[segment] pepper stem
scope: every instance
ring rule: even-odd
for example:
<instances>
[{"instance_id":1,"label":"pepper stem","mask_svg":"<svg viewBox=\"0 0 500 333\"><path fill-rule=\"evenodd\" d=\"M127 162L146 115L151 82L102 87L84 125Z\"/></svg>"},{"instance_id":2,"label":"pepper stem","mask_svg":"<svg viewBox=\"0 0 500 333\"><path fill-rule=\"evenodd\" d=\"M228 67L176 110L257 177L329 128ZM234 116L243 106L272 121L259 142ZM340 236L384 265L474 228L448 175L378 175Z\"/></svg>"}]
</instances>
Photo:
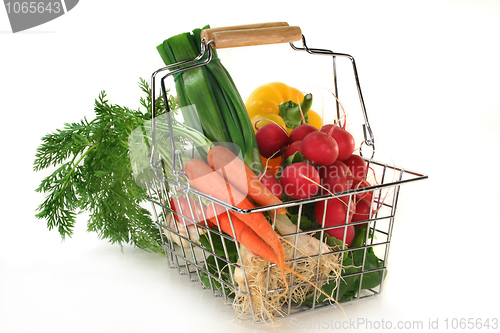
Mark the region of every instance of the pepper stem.
<instances>
[{"instance_id":1,"label":"pepper stem","mask_svg":"<svg viewBox=\"0 0 500 333\"><path fill-rule=\"evenodd\" d=\"M284 103L279 106L281 116L285 122L288 127L292 129L308 121L307 114L312 105L312 94L309 93L304 96L303 102L300 105L290 101Z\"/></svg>"}]
</instances>

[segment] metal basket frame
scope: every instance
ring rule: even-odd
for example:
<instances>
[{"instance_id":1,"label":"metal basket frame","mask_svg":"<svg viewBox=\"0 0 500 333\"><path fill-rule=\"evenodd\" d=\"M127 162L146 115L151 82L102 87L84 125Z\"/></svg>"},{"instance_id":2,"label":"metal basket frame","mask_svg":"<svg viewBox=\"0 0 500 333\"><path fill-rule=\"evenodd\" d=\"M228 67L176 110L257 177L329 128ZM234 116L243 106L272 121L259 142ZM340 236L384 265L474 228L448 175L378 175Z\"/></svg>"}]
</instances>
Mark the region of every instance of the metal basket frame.
<instances>
[{"instance_id":1,"label":"metal basket frame","mask_svg":"<svg viewBox=\"0 0 500 333\"><path fill-rule=\"evenodd\" d=\"M271 216L275 216L273 212L280 207L294 208L298 213L297 230L295 234L282 236L296 236L300 234L300 223L304 211L308 206L317 202L332 199L332 195L324 195L302 200L296 200L276 205L245 210L240 209L201 193L190 187L184 172L182 162L178 157L172 129L172 121L167 99L165 80L189 69L206 65L212 60L211 41L201 41L201 53L194 59L164 67L154 72L151 77L152 101L152 143L151 166L157 177L147 188L152 206L153 215L160 232L162 243L169 266L178 270L179 274L188 276L192 282L198 282L203 289L209 288L215 296L222 297L228 302L232 302L237 288L234 278L234 269L243 269L246 285L248 285L244 267L230 260L230 248L235 248L240 258L240 252L237 242L219 229L210 229L204 224L191 220L185 212L173 212L169 205L171 199L169 190L180 190L201 205L202 201L220 205L229 210L244 214L264 212ZM333 61L333 78L334 92L338 97L336 61L337 57L347 57L351 62L364 120L363 128L364 144L372 149L372 155L365 160L377 179L377 183L370 187L351 190L347 192L336 193L334 197L345 197L349 205L357 194L372 192L370 218L364 221L350 223L356 226L367 225L363 246L352 248L343 247L330 253L317 256L338 255L342 263L345 256L352 251L363 251L362 262L359 271L349 274L344 274L335 282L337 287L348 278L359 278L359 286L351 300L355 300L381 294L383 283L373 288L363 289L363 278L374 273L381 272L383 282L387 268L389 251L400 188L401 184L427 179L426 175L406 169L397 167L374 160L375 146L373 133L369 123L354 59L351 55L323 49L309 48L303 35L301 48L289 43L293 50L306 52L310 54L331 56ZM175 177L166 184L164 168L155 156L155 92L158 73L171 70L161 78L161 90L165 103L173 154L173 170L169 170ZM292 278L287 306L282 312L282 316L330 305L330 302L313 303L306 306L298 306L291 300L291 290L299 286L293 282ZM377 256L380 260L380 267L372 268L365 267L368 250L377 252ZM344 228L344 241L346 236L346 226L325 227L322 220L322 227L315 231L322 240L327 229ZM175 223L169 227L167 221L172 214L176 214L183 223ZM208 267L207 260L211 255L215 259L215 269ZM214 242L222 243L223 253L214 251ZM197 241L201 236L209 240L209 248ZM187 227L187 220L195 224L194 233ZM281 292L284 290L270 289L268 280L267 293ZM297 252L296 255L289 263L303 259ZM317 285L329 282L323 280L311 281ZM188 200L190 216L193 216L193 208ZM340 288L336 288L335 299L338 300ZM174 240L185 243L184 247L177 245ZM340 120L340 109L337 101L337 115ZM256 315L252 306L252 316L256 321ZM251 295L240 290L244 294L251 299ZM268 268L268 277L271 267Z\"/></svg>"}]
</instances>

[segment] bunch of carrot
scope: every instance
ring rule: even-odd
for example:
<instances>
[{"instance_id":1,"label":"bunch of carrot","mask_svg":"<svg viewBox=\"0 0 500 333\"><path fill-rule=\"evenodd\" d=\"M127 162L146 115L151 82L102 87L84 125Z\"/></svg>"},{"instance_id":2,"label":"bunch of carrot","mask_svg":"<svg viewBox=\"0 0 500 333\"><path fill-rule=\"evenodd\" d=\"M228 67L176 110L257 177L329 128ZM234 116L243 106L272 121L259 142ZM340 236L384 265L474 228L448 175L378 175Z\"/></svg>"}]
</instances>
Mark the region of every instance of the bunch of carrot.
<instances>
[{"instance_id":1,"label":"bunch of carrot","mask_svg":"<svg viewBox=\"0 0 500 333\"><path fill-rule=\"evenodd\" d=\"M209 164L200 159L191 159L185 164L184 169L190 181L190 184L203 193L245 211L256 207L250 199L262 205L274 205L282 202L263 185L253 171L249 168L230 150L223 146L216 146L210 149L207 159ZM278 235L262 212L255 212L247 214L235 212L214 203L206 208L206 215L211 223L219 226L221 230L235 239L240 243L270 262L279 266L284 277L284 271L289 269L285 264L285 252ZM286 213L285 208L277 209L278 214Z\"/></svg>"},{"instance_id":2,"label":"bunch of carrot","mask_svg":"<svg viewBox=\"0 0 500 333\"><path fill-rule=\"evenodd\" d=\"M278 205L283 202L275 196L259 179L251 169L237 156L225 146L213 146L208 152L206 161L199 159L191 159L184 164L184 169L192 186L202 193L239 209L244 212L227 209L221 205L213 202L205 208L205 216L210 227L217 226L251 253L261 257L266 261L275 265L279 270L281 278L271 279L275 283L283 284L285 288L283 292L268 298L260 293L263 289L260 280L254 278L262 274L255 274L256 270L262 273L266 269L259 265L255 267L248 267L241 261L242 265L250 272L247 276L249 283L246 287L256 300L254 306L263 311L262 319L267 316L273 316L273 311L277 311L277 304L282 304L283 298L289 291L289 282L286 273L294 275L310 286L303 288L293 288L292 295L295 291L303 297L296 301L300 304L309 293L311 287L331 301L336 302L334 298L323 291L320 284L312 282L308 279L317 279L319 265L324 266L326 280L332 277L337 277L340 269L338 256L332 255L325 256L320 262L317 258L304 261L304 267L294 261L294 270L286 265L286 260L291 259L290 243L279 235L262 212L246 212L257 207L255 203L264 206ZM331 253L332 249L326 244L319 245L320 241L309 235L300 235L296 242L298 252L315 255ZM276 207L275 212L276 229L280 232L285 230L285 234L290 233L290 226L295 232L294 225L288 220L286 208ZM247 310L250 301L249 297L241 297L235 304ZM244 281L238 282L245 289ZM314 274L308 275L309 270Z\"/></svg>"}]
</instances>

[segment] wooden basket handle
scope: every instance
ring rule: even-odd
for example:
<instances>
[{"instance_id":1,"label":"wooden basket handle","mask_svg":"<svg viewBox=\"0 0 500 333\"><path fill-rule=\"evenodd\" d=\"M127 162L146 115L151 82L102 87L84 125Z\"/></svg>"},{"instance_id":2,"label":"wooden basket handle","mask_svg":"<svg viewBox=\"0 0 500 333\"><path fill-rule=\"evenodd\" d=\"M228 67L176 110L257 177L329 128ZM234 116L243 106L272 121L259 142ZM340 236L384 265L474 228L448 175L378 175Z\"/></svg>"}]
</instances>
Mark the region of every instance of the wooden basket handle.
<instances>
[{"instance_id":1,"label":"wooden basket handle","mask_svg":"<svg viewBox=\"0 0 500 333\"><path fill-rule=\"evenodd\" d=\"M288 43L301 40L302 36L301 29L296 26L290 26L285 22L271 22L269 23L253 24L219 28L204 29L201 33L201 39L205 38L205 43L212 41L211 45L217 49L246 46L252 46L282 43Z\"/></svg>"}]
</instances>

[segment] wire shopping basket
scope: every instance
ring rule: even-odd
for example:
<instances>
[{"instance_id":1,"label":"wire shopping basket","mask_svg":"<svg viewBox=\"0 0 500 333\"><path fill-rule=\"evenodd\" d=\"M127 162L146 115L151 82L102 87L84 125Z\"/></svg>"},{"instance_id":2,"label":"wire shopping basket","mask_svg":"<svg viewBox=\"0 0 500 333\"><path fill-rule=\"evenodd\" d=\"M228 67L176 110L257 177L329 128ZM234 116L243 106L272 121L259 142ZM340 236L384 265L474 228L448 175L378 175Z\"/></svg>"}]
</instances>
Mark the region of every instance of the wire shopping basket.
<instances>
[{"instance_id":1,"label":"wire shopping basket","mask_svg":"<svg viewBox=\"0 0 500 333\"><path fill-rule=\"evenodd\" d=\"M149 157L149 172L141 171L141 177L149 180L142 182L147 188L169 266L233 305L239 314L247 314L256 321L264 321L277 316L284 316L321 307L380 294L387 271L389 250L401 185L428 178L423 174L374 160L375 144L362 95L355 62L352 56L327 50L308 47L300 29L281 22L204 30L202 34L201 51L197 58L164 67L154 72L151 79L152 97L151 143L143 155ZM293 50L316 56L331 56L333 68L333 92L338 98L337 79L337 59L342 58L349 60L363 116L362 130L364 138L363 147L371 149L370 157L364 158L376 181L367 187L361 187L344 192L320 195L305 199L287 201L277 205L257 207L245 210L216 199L197 190L187 179L180 156L180 145L187 145L177 133L188 129L175 122L168 104L168 92L164 81L184 71L204 66L212 60L212 49L270 44L288 42ZM245 263L247 252L230 236L207 222L208 216L197 208L216 204L224 207L229 217L229 211L241 214L265 213L272 226L279 230L289 253L286 264L296 270L308 270L307 280L291 274L287 276L287 285L275 278L278 267L268 262L257 275ZM348 236L347 224L326 228L323 220L315 230L301 231L311 219L311 212L318 203L324 203L324 210L334 197L342 199L347 207L362 196L371 202L367 218L349 224L355 227L357 236L350 246L346 246L345 241ZM161 91L166 110L163 115L157 116L155 112L155 89L158 74L164 71L169 72L160 79ZM277 227L282 223L276 210L285 207L293 218L293 229L284 232ZM308 237L319 246L316 252L306 253L298 248L302 237ZM333 229L340 229L342 235L337 242L328 242L327 232ZM167 165L159 156L161 150L166 151L170 159ZM187 199L182 204L173 193L183 193ZM340 119L340 105L336 103L337 118ZM257 280L261 283L259 288L252 289ZM181 209L172 210L172 203ZM303 44L299 47L293 43L299 41ZM234 227L230 218L231 228L234 234ZM338 263L333 269L330 263Z\"/></svg>"}]
</instances>

